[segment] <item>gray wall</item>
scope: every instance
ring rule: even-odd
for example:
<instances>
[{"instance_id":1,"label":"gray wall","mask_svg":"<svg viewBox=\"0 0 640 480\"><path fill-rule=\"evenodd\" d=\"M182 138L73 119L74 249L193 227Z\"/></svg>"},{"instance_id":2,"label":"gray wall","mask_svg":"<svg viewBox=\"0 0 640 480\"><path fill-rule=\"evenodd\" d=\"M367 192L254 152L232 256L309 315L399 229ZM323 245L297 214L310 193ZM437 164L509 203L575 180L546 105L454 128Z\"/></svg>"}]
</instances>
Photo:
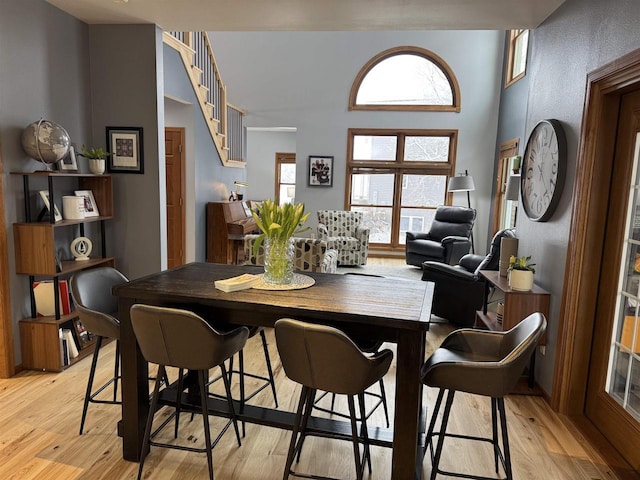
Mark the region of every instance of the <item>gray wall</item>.
<instances>
[{"instance_id":1,"label":"gray wall","mask_svg":"<svg viewBox=\"0 0 640 480\"><path fill-rule=\"evenodd\" d=\"M523 214L518 215L517 228L519 241L519 254L532 255L536 263L536 282L552 293L551 310L548 329L546 355L537 357L537 380L547 392L551 391L558 332L558 320L562 296L567 251L570 226L572 197L577 168L576 157L582 117L587 73L623 55L640 47L640 4L635 0L568 0L537 29L531 32L529 59L527 74L529 90L509 99L514 105L521 104L520 112L526 119L522 149L530 132L540 119L556 118L562 122L568 141L568 160L567 177L559 206L551 219L546 223L532 222ZM509 139L513 134L505 123L498 132L498 139ZM517 118L517 112L511 112L512 118Z\"/></svg>"},{"instance_id":2,"label":"gray wall","mask_svg":"<svg viewBox=\"0 0 640 480\"><path fill-rule=\"evenodd\" d=\"M245 189L246 197L244 198L259 200L275 197L275 153L296 153L296 131L250 130L246 131L246 160L249 166L247 173L247 181L250 185Z\"/></svg>"},{"instance_id":3,"label":"gray wall","mask_svg":"<svg viewBox=\"0 0 640 480\"><path fill-rule=\"evenodd\" d=\"M18 320L30 315L28 307L28 277L15 275L14 248L11 224L24 221L22 178L8 173L14 171L31 171L43 169L41 164L28 158L21 147L20 136L25 126L43 117L64 126L75 144L91 143L91 129L89 79L88 30L87 26L41 0L0 0L0 106L0 140L2 144L3 172L2 179L5 196L1 200L5 204L10 278L0 278L1 282L9 282L10 286L15 358L17 365L21 363L20 342ZM86 172L86 164L79 158L80 166Z\"/></svg>"},{"instance_id":4,"label":"gray wall","mask_svg":"<svg viewBox=\"0 0 640 480\"><path fill-rule=\"evenodd\" d=\"M479 209L476 233L478 251L484 251L493 181L493 163L497 125L503 49L503 33L494 31L441 31L409 32L217 32L211 34L213 48L231 99L249 111L244 124L248 127L296 127L297 181L297 201L304 202L312 212L322 208L344 208L345 164L348 128L444 128L459 129L456 171L468 169L474 178L477 190L472 195L472 204ZM401 45L413 45L429 49L445 60L457 76L461 90L461 113L427 112L388 112L348 111L348 96L357 73L373 57L382 51ZM307 170L308 155L334 155L334 185L330 189L307 188ZM466 195L455 195L454 204L466 205ZM247 167L252 172L253 163Z\"/></svg>"}]
</instances>

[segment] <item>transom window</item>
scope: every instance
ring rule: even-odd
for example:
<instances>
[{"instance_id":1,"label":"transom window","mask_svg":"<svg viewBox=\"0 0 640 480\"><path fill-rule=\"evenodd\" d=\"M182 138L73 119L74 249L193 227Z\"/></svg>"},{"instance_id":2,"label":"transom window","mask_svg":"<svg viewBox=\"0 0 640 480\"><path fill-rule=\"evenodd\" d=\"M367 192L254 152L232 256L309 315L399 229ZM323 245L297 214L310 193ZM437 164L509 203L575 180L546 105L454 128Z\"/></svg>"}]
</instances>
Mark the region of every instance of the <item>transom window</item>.
<instances>
[{"instance_id":1,"label":"transom window","mask_svg":"<svg viewBox=\"0 0 640 480\"><path fill-rule=\"evenodd\" d=\"M507 87L526 75L526 70L529 30L519 29L509 31L508 59L505 82L505 87Z\"/></svg>"},{"instance_id":2,"label":"transom window","mask_svg":"<svg viewBox=\"0 0 640 480\"><path fill-rule=\"evenodd\" d=\"M358 74L352 87L349 104L349 110L407 110L460 111L460 93L457 81L453 73L444 60L428 50L416 47L397 47L381 53L369 61Z\"/></svg>"},{"instance_id":3,"label":"transom window","mask_svg":"<svg viewBox=\"0 0 640 480\"><path fill-rule=\"evenodd\" d=\"M347 210L364 212L364 225L370 228L370 243L380 250L403 250L407 231L420 231L425 232L429 230L437 207L447 203L447 181L455 166L454 154L457 141L457 130L413 130L349 129L347 200Z\"/></svg>"},{"instance_id":4,"label":"transom window","mask_svg":"<svg viewBox=\"0 0 640 480\"><path fill-rule=\"evenodd\" d=\"M282 205L286 203L294 203L295 199L296 162L296 158L295 153L276 153L276 183L275 188L276 196L275 200L278 205Z\"/></svg>"}]
</instances>

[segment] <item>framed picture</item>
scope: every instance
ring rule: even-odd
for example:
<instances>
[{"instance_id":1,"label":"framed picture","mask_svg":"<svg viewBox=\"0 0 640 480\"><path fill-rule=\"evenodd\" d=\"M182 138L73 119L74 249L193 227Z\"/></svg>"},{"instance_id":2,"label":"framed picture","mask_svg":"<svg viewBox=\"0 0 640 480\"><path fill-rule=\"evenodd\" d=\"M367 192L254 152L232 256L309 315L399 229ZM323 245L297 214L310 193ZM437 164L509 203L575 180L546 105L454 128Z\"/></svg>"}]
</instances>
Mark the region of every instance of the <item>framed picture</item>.
<instances>
[{"instance_id":1,"label":"framed picture","mask_svg":"<svg viewBox=\"0 0 640 480\"><path fill-rule=\"evenodd\" d=\"M72 144L69 149L68 155L64 158L58 161L58 170L65 172L77 172L78 170L77 161L75 152L75 148Z\"/></svg>"},{"instance_id":2,"label":"framed picture","mask_svg":"<svg viewBox=\"0 0 640 480\"><path fill-rule=\"evenodd\" d=\"M111 154L107 160L107 171L115 173L144 173L143 154L143 129L140 127L106 127L107 145L107 149Z\"/></svg>"},{"instance_id":3,"label":"framed picture","mask_svg":"<svg viewBox=\"0 0 640 480\"><path fill-rule=\"evenodd\" d=\"M333 156L309 156L309 175L308 186L324 186L331 187L333 182Z\"/></svg>"},{"instance_id":4,"label":"framed picture","mask_svg":"<svg viewBox=\"0 0 640 480\"><path fill-rule=\"evenodd\" d=\"M40 190L39 193L42 199L48 213L51 214L51 208L49 196L49 192L46 190ZM53 208L54 206L54 218L55 222L61 221L63 219L61 214L54 202ZM39 218L39 221L42 216L42 212Z\"/></svg>"},{"instance_id":5,"label":"framed picture","mask_svg":"<svg viewBox=\"0 0 640 480\"><path fill-rule=\"evenodd\" d=\"M84 217L90 217L99 216L99 211L93 194L91 190L77 190L73 192L77 196L84 198Z\"/></svg>"}]
</instances>

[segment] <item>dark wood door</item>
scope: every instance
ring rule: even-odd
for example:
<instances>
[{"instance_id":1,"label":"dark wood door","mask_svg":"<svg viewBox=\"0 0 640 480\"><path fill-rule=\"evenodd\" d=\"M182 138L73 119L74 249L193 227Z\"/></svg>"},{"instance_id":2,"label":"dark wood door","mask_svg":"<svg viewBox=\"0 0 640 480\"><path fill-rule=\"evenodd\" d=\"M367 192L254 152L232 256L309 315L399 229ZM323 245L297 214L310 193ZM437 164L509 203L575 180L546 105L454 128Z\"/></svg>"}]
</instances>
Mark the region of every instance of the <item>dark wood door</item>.
<instances>
[{"instance_id":1,"label":"dark wood door","mask_svg":"<svg viewBox=\"0 0 640 480\"><path fill-rule=\"evenodd\" d=\"M165 128L165 135L166 192L167 228L167 264L169 269L185 263L185 207L184 200L185 194L184 167L184 128Z\"/></svg>"},{"instance_id":2,"label":"dark wood door","mask_svg":"<svg viewBox=\"0 0 640 480\"><path fill-rule=\"evenodd\" d=\"M640 406L640 251L640 199L638 193L640 187L638 157L640 153L640 91L622 95L615 150L601 270L598 291L593 345L589 371L586 402L586 415L632 466L640 471Z\"/></svg>"}]
</instances>

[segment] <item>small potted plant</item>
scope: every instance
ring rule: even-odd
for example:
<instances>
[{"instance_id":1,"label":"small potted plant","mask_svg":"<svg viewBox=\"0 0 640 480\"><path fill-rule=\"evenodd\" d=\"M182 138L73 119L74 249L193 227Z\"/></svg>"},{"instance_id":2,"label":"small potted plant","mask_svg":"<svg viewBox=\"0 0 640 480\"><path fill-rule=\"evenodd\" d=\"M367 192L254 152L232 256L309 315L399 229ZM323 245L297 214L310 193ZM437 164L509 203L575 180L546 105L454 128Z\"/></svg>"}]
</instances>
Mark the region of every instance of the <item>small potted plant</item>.
<instances>
[{"instance_id":1,"label":"small potted plant","mask_svg":"<svg viewBox=\"0 0 640 480\"><path fill-rule=\"evenodd\" d=\"M82 145L82 151L77 155L84 157L88 159L89 169L91 173L96 174L103 174L105 170L105 161L107 157L111 155L111 154L100 147L87 149L85 145Z\"/></svg>"},{"instance_id":2,"label":"small potted plant","mask_svg":"<svg viewBox=\"0 0 640 480\"><path fill-rule=\"evenodd\" d=\"M530 291L533 287L534 282L535 264L531 262L531 256L523 256L519 257L511 256L508 269L510 287L514 290L523 291Z\"/></svg>"}]
</instances>

